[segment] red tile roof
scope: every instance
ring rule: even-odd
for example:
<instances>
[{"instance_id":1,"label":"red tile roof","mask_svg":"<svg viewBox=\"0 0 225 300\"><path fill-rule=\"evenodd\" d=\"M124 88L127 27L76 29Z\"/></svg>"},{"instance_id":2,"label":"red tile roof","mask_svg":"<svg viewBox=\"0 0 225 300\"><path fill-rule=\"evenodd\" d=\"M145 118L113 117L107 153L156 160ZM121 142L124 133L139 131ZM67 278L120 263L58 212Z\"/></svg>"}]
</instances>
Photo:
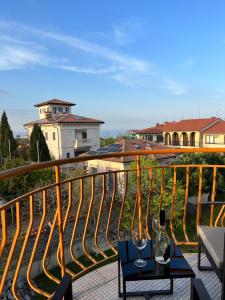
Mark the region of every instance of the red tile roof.
<instances>
[{"instance_id":1,"label":"red tile roof","mask_svg":"<svg viewBox=\"0 0 225 300\"><path fill-rule=\"evenodd\" d=\"M59 115L51 117L52 118L41 119L24 124L24 126L27 126L37 124L41 125L50 124L62 124L67 123L71 124L76 123L78 124L83 123L97 123L104 124L104 122L100 120L95 119L81 116L70 114L67 114L63 115Z\"/></svg>"},{"instance_id":2,"label":"red tile roof","mask_svg":"<svg viewBox=\"0 0 225 300\"><path fill-rule=\"evenodd\" d=\"M176 131L203 131L217 123L223 121L219 118L213 117L212 118L196 119L190 119L182 120L177 122L169 123L163 127L163 131L165 132Z\"/></svg>"},{"instance_id":3,"label":"red tile roof","mask_svg":"<svg viewBox=\"0 0 225 300\"><path fill-rule=\"evenodd\" d=\"M204 131L204 133L211 134L225 134L225 121L221 121L223 122L220 122Z\"/></svg>"},{"instance_id":4,"label":"red tile roof","mask_svg":"<svg viewBox=\"0 0 225 300\"><path fill-rule=\"evenodd\" d=\"M135 133L140 134L162 134L163 132L163 125L158 126L152 127L151 127L140 130L136 130L138 131Z\"/></svg>"},{"instance_id":5,"label":"red tile roof","mask_svg":"<svg viewBox=\"0 0 225 300\"><path fill-rule=\"evenodd\" d=\"M60 105L73 106L76 104L69 102L58 99L50 99L52 100L48 100L44 102L39 103L33 106L38 107L39 107L50 104Z\"/></svg>"}]
</instances>

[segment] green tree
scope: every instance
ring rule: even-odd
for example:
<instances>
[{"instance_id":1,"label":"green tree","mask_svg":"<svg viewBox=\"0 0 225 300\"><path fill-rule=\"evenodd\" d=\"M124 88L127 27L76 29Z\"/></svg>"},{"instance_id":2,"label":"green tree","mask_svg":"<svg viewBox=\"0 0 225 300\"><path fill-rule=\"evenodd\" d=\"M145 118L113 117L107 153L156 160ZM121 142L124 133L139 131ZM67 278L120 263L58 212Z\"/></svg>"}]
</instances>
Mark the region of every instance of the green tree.
<instances>
[{"instance_id":1,"label":"green tree","mask_svg":"<svg viewBox=\"0 0 225 300\"><path fill-rule=\"evenodd\" d=\"M37 162L39 157L39 161L48 161L51 159L50 154L45 138L41 129L39 125L38 124L34 124L32 132L30 138L30 159L33 161Z\"/></svg>"},{"instance_id":2,"label":"green tree","mask_svg":"<svg viewBox=\"0 0 225 300\"><path fill-rule=\"evenodd\" d=\"M102 147L112 144L116 142L116 138L112 137L108 137L106 138L102 138L100 139L100 143L101 147Z\"/></svg>"},{"instance_id":3,"label":"green tree","mask_svg":"<svg viewBox=\"0 0 225 300\"><path fill-rule=\"evenodd\" d=\"M54 182L54 170L50 169L37 170L20 176L16 176L5 180L0 180L0 192L1 196L2 196L8 200L10 200L14 198L24 194L30 191L35 188ZM6 160L2 168L2 171L22 166L28 165L30 162L24 160L20 158L10 160Z\"/></svg>"},{"instance_id":4,"label":"green tree","mask_svg":"<svg viewBox=\"0 0 225 300\"><path fill-rule=\"evenodd\" d=\"M141 157L141 166L142 170L141 175L141 184L142 206L143 219L145 219L147 212L147 204L150 196L150 202L149 213L150 217L159 212L159 204L162 200L162 208L166 210L169 219L171 206L174 196L174 223L175 227L178 227L182 221L181 217L183 213L183 205L185 197L185 190L183 185L181 181L177 180L176 185L176 193L173 192L174 188L174 184L173 173L172 169L166 168L164 170L164 189L161 194L162 176L162 169L157 161L154 161L147 158ZM131 227L137 192L137 177L136 172L132 172L129 176L129 192L127 200L125 206L124 211L124 215L123 225L126 229L130 229ZM150 167L153 167L152 176L152 191L150 194L150 182L149 171ZM137 166L136 161L131 164L131 169L136 170Z\"/></svg>"},{"instance_id":5,"label":"green tree","mask_svg":"<svg viewBox=\"0 0 225 300\"><path fill-rule=\"evenodd\" d=\"M213 165L224 165L225 161L225 157L224 154L218 153L195 153L193 154L185 154L178 156L176 160L175 159L175 164L182 165L206 165L204 164ZM199 176L200 172L198 167L191 167L189 171L189 195L197 195L199 187ZM207 168L203 168L202 185L202 192L207 193L212 192L213 176L213 168L205 167ZM216 188L219 189L224 190L225 174L225 169L221 168L217 168L216 184ZM179 168L177 172L177 176L184 186L186 183L185 168Z\"/></svg>"},{"instance_id":6,"label":"green tree","mask_svg":"<svg viewBox=\"0 0 225 300\"><path fill-rule=\"evenodd\" d=\"M7 116L5 112L6 111L4 111L1 118L0 129L0 154L2 158L11 158L16 156L17 149L16 142L14 138L13 133L9 125Z\"/></svg>"}]
</instances>

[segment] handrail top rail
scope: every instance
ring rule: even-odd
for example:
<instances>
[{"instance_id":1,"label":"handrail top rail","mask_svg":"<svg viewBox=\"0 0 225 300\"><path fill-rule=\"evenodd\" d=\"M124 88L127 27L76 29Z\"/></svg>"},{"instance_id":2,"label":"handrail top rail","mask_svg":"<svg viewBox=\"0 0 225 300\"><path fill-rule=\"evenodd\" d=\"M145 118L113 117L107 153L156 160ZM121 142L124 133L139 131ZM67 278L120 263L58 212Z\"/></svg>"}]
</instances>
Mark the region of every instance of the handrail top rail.
<instances>
[{"instance_id":1,"label":"handrail top rail","mask_svg":"<svg viewBox=\"0 0 225 300\"><path fill-rule=\"evenodd\" d=\"M142 156L154 154L170 154L201 153L220 153L225 152L225 148L190 148L192 149L186 148L173 148L169 149L149 150L128 151L126 152L117 152L113 153L96 155L90 156L91 155L82 156L71 158L57 160L35 163L28 165L15 168L0 172L0 180L9 179L7 178L23 175L30 172L46 168L57 166L61 166L67 164L82 162L99 159L105 159L115 157L138 156Z\"/></svg>"}]
</instances>

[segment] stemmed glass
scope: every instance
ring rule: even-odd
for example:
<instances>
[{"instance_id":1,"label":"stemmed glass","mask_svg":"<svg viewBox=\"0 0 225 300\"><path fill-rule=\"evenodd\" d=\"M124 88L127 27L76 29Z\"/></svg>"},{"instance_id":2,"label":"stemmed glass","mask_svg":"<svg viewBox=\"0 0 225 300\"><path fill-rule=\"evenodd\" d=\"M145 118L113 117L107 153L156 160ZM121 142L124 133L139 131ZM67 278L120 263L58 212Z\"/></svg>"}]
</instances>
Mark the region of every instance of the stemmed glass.
<instances>
[{"instance_id":1,"label":"stemmed glass","mask_svg":"<svg viewBox=\"0 0 225 300\"><path fill-rule=\"evenodd\" d=\"M147 243L147 238L145 229L144 231L143 229L142 236L140 236L139 231L135 230L134 229L132 233L133 237L133 243L137 249L138 251L138 258L134 261L134 265L141 268L147 265L147 262L143 259L141 257L141 250L142 250L146 247Z\"/></svg>"}]
</instances>

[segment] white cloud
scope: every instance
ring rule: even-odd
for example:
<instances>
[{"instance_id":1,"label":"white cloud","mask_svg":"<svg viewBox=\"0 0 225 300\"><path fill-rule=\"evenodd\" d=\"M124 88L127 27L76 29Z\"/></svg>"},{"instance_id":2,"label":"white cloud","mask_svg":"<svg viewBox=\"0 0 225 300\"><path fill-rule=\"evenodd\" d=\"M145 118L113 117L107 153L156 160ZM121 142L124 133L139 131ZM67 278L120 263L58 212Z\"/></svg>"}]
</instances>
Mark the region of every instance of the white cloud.
<instances>
[{"instance_id":1,"label":"white cloud","mask_svg":"<svg viewBox=\"0 0 225 300\"><path fill-rule=\"evenodd\" d=\"M174 80L169 79L165 79L164 81L164 85L163 87L164 89L169 91L171 94L176 95L182 95L186 93L187 91L187 87L184 85Z\"/></svg>"},{"instance_id":2,"label":"white cloud","mask_svg":"<svg viewBox=\"0 0 225 300\"><path fill-rule=\"evenodd\" d=\"M157 66L148 61L122 53L109 47L105 47L97 43L90 42L75 36L65 34L61 32L42 30L26 26L22 24L0 21L0 70L5 70L22 69L27 67L36 65L61 69L72 72L99 76L103 76L106 78L115 80L120 83L130 86L140 86L144 87L149 86L149 81L153 85L165 89L174 95L183 95L187 90L185 86L169 78L165 80L162 72L157 70ZM125 40L126 33L125 29L132 26L128 23L124 23L123 26L114 25L114 30L117 31L117 37ZM134 27L136 31L141 28L140 24L134 22ZM65 57L60 54L66 53Z\"/></svg>"}]
</instances>

